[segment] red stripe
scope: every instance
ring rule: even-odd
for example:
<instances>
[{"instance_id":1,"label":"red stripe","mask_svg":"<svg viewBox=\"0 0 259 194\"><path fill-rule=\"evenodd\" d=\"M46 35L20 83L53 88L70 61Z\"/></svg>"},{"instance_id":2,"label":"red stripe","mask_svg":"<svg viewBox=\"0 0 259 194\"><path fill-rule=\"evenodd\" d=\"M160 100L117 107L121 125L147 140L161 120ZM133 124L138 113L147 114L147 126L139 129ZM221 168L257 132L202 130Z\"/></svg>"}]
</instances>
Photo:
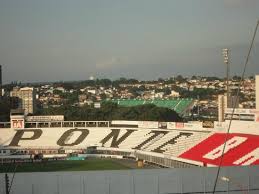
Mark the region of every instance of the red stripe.
<instances>
[{"instance_id":1,"label":"red stripe","mask_svg":"<svg viewBox=\"0 0 259 194\"><path fill-rule=\"evenodd\" d=\"M202 157L223 144L225 140L226 134L218 133L216 133L206 139L189 150L179 156L181 158L198 161L208 164L219 165L220 161L220 157L213 160L205 158ZM246 155L254 150L259 147L259 136L255 135L232 133L233 134L229 134L227 140L228 140L236 136L242 137L246 137L248 139L247 140L236 147L230 150L226 153L225 152L222 164L224 166L232 166L235 161ZM255 165L259 165L259 160L257 160L252 164Z\"/></svg>"}]
</instances>

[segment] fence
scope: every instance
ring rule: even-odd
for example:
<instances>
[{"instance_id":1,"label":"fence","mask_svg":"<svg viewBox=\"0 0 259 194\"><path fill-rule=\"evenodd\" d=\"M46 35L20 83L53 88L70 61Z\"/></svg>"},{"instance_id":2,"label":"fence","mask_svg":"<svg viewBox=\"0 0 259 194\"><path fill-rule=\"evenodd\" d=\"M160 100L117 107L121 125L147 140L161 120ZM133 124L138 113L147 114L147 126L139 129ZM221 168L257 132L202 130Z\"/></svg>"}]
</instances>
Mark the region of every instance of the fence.
<instances>
[{"instance_id":1,"label":"fence","mask_svg":"<svg viewBox=\"0 0 259 194\"><path fill-rule=\"evenodd\" d=\"M216 172L216 168L207 168L193 167L195 168L175 169L133 170L107 171L68 172L29 173L17 173L15 177L12 189L10 194L96 194L171 194L204 193L212 193ZM244 193L255 194L259 193L259 166L251 166L249 167L224 167L221 171L215 193L219 194L220 193L240 194ZM4 174L0 174L0 194L5 194L4 185Z\"/></svg>"}]
</instances>

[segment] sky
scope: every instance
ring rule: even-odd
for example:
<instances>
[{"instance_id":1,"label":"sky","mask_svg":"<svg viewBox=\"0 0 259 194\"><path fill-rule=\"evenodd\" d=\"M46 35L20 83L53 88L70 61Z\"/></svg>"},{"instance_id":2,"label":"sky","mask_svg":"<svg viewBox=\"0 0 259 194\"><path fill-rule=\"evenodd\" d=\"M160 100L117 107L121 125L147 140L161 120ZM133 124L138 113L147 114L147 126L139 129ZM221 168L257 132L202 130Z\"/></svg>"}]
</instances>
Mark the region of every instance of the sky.
<instances>
[{"instance_id":1,"label":"sky","mask_svg":"<svg viewBox=\"0 0 259 194\"><path fill-rule=\"evenodd\" d=\"M259 0L253 0L124 0L0 0L0 64L3 64L3 83L9 83L13 81L30 82L85 80L92 76L99 78L117 79L121 77L132 78L143 80L151 80L171 77L180 74L186 76L196 75L215 76L223 77L226 73L221 52L222 48L228 48L232 51L230 55L231 63L231 74L240 76L259 14ZM247 75L259 74L259 32L258 32L247 70Z\"/></svg>"}]
</instances>

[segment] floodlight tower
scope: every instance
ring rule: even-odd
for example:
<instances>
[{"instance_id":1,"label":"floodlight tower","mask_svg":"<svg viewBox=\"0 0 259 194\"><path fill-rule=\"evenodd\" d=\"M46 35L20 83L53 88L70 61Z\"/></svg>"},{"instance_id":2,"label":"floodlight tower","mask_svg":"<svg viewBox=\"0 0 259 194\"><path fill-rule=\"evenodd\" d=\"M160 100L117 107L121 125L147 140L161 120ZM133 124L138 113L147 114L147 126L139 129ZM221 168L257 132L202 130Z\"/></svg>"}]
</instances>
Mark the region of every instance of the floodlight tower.
<instances>
[{"instance_id":1,"label":"floodlight tower","mask_svg":"<svg viewBox=\"0 0 259 194\"><path fill-rule=\"evenodd\" d=\"M229 62L230 64L229 56L230 50L228 48L224 48L223 50L222 48L222 53L224 58L224 62L226 65L226 84L227 100L227 105L228 107L229 99L229 94L230 96L229 87L229 69L230 71Z\"/></svg>"}]
</instances>

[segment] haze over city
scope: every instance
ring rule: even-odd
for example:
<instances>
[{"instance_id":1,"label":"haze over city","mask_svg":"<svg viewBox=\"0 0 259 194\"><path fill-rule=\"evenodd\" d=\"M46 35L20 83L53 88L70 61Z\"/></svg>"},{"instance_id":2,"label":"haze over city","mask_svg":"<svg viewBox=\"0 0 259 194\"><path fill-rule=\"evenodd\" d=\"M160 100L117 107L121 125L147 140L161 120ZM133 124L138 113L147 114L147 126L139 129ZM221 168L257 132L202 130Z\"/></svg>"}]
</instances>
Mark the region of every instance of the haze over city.
<instances>
[{"instance_id":1,"label":"haze over city","mask_svg":"<svg viewBox=\"0 0 259 194\"><path fill-rule=\"evenodd\" d=\"M0 0L0 64L3 64L3 82L8 83L12 81L31 82L81 80L88 79L90 76L113 79L124 77L142 79L156 79L160 77L164 78L180 74L185 75L207 75L224 77L225 73L221 49L226 47L231 49L231 75L239 75L241 71L258 17L259 1L255 0L219 0L215 1L201 0L192 1L182 0L173 1L169 0L158 1L152 0L136 0L126 1L112 0L108 1L104 0L90 1L78 0L74 1L62 0L53 1L49 0L42 1L38 0L18 0L10 1ZM246 75L254 75L259 73L258 56L259 41L257 37L251 56Z\"/></svg>"}]
</instances>

